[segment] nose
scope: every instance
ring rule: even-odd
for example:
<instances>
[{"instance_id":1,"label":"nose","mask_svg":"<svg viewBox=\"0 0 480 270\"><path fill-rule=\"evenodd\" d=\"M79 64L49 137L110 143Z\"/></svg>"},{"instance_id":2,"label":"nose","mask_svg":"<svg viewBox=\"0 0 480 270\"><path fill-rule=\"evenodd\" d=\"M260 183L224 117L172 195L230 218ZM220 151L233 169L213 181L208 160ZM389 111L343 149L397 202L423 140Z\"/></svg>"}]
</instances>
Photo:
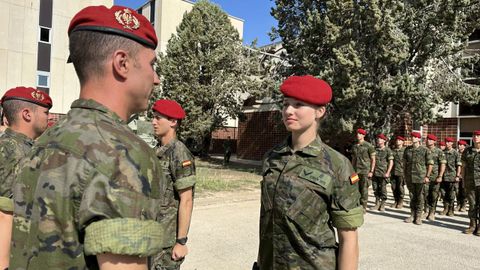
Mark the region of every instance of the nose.
<instances>
[{"instance_id":1,"label":"nose","mask_svg":"<svg viewBox=\"0 0 480 270\"><path fill-rule=\"evenodd\" d=\"M284 105L284 106L283 110L286 115L291 115L293 112L293 106L289 105Z\"/></svg>"},{"instance_id":2,"label":"nose","mask_svg":"<svg viewBox=\"0 0 480 270\"><path fill-rule=\"evenodd\" d=\"M159 85L160 83L160 79L157 73L158 72L154 72L154 83L153 81L154 85Z\"/></svg>"}]
</instances>

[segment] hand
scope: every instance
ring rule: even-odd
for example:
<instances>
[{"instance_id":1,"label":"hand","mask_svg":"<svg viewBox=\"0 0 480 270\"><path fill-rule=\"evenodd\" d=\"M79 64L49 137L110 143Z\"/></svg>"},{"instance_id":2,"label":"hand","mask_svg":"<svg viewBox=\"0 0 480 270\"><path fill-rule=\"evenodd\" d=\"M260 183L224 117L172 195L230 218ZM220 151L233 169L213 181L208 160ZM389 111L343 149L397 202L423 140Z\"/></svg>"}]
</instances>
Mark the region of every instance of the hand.
<instances>
[{"instance_id":1,"label":"hand","mask_svg":"<svg viewBox=\"0 0 480 270\"><path fill-rule=\"evenodd\" d=\"M456 176L455 178L455 182L460 182L461 178L460 180L460 177Z\"/></svg>"},{"instance_id":2,"label":"hand","mask_svg":"<svg viewBox=\"0 0 480 270\"><path fill-rule=\"evenodd\" d=\"M385 178L389 178L390 177L390 173L385 173L384 176Z\"/></svg>"},{"instance_id":3,"label":"hand","mask_svg":"<svg viewBox=\"0 0 480 270\"><path fill-rule=\"evenodd\" d=\"M429 177L425 177L424 179L424 183L429 183L430 182Z\"/></svg>"},{"instance_id":4,"label":"hand","mask_svg":"<svg viewBox=\"0 0 480 270\"><path fill-rule=\"evenodd\" d=\"M178 261L184 258L188 253L188 249L186 245L183 245L176 243L174 247L173 246L172 254L172 258L174 261Z\"/></svg>"},{"instance_id":5,"label":"hand","mask_svg":"<svg viewBox=\"0 0 480 270\"><path fill-rule=\"evenodd\" d=\"M437 183L441 183L442 181L442 176L438 176L435 181Z\"/></svg>"},{"instance_id":6,"label":"hand","mask_svg":"<svg viewBox=\"0 0 480 270\"><path fill-rule=\"evenodd\" d=\"M369 172L367 176L368 178L372 178L373 177L373 173L371 172Z\"/></svg>"}]
</instances>

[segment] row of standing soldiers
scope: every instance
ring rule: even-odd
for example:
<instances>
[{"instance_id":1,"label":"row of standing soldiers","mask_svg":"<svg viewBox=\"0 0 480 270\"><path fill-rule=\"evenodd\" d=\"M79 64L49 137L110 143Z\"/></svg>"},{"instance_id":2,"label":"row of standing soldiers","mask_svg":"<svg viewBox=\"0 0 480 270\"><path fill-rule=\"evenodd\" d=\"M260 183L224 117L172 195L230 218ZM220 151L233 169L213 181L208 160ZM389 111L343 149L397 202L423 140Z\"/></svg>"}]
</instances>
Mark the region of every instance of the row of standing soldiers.
<instances>
[{"instance_id":1,"label":"row of standing soldiers","mask_svg":"<svg viewBox=\"0 0 480 270\"><path fill-rule=\"evenodd\" d=\"M480 179L480 130L474 131L472 137L473 147L467 147L467 143L462 140L458 141L458 149L453 148L455 138L448 137L437 146L437 137L431 133L427 135L425 146L421 144L421 132L411 132L412 145L404 147L405 137L396 136L394 149L390 149L386 144L388 138L383 134L377 134L376 139L376 147L365 141L366 129L357 129L357 142L352 149L352 163L360 178L359 188L361 195L360 203L366 213L368 197L368 189L371 184L373 188L375 197L375 205L370 209L374 210L385 211L387 196L386 184L390 182L394 198L394 202L391 206L395 208L403 208L405 191L404 187L406 183L409 192L410 200L410 215L404 222L422 225L422 219L435 220L437 202L443 197L444 208L440 215L454 216L455 198L457 196L457 211L465 211L467 200L469 205L468 216L470 220L469 226L464 232L468 234L473 233L480 237L479 223Z\"/></svg>"}]
</instances>

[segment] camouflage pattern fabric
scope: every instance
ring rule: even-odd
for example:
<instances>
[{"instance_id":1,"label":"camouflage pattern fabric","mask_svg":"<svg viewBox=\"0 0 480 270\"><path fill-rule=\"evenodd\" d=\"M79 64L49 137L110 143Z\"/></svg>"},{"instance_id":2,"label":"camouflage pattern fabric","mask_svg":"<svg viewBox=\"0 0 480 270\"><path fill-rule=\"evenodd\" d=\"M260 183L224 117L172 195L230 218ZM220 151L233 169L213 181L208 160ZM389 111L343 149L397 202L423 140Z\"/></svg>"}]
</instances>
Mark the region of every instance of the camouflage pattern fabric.
<instances>
[{"instance_id":1,"label":"camouflage pattern fabric","mask_svg":"<svg viewBox=\"0 0 480 270\"><path fill-rule=\"evenodd\" d=\"M461 159L463 163L465 172L464 175L465 187L468 201L469 205L468 216L473 219L480 221L480 152L474 147L470 147L463 152Z\"/></svg>"},{"instance_id":2,"label":"camouflage pattern fabric","mask_svg":"<svg viewBox=\"0 0 480 270\"><path fill-rule=\"evenodd\" d=\"M462 166L462 162L460 154L454 149L453 148L450 150L444 150L445 158L447 162L443 179L443 182L455 182L455 178L457 174L457 168L458 166Z\"/></svg>"},{"instance_id":3,"label":"camouflage pattern fabric","mask_svg":"<svg viewBox=\"0 0 480 270\"><path fill-rule=\"evenodd\" d=\"M169 186L153 150L130 130L126 124L114 113L95 101L81 99L74 102L67 116L45 132L38 140L26 158L22 160L20 169L14 189L14 222L10 269L99 269L95 254L108 253L145 257L157 254L165 247L172 246L172 238L166 235L176 216L175 208L168 205L169 199L165 195Z\"/></svg>"},{"instance_id":4,"label":"camouflage pattern fabric","mask_svg":"<svg viewBox=\"0 0 480 270\"><path fill-rule=\"evenodd\" d=\"M423 146L419 146L415 148L414 146L408 146L404 152L404 156L405 178L406 182L415 183L424 183L424 179L426 175L427 171L427 165L433 165L434 162L431 153L427 148Z\"/></svg>"},{"instance_id":5,"label":"camouflage pattern fabric","mask_svg":"<svg viewBox=\"0 0 480 270\"><path fill-rule=\"evenodd\" d=\"M382 149L377 147L375 150L376 154L376 161L374 173L374 176L379 177L384 177L384 176L387 171L390 160L394 160L394 156L392 150L388 147L386 146Z\"/></svg>"},{"instance_id":6,"label":"camouflage pattern fabric","mask_svg":"<svg viewBox=\"0 0 480 270\"><path fill-rule=\"evenodd\" d=\"M352 159L353 163L355 166L355 171L359 174L367 174L370 172L371 166L371 158L376 155L375 149L373 145L365 141L360 144L355 144L352 149Z\"/></svg>"},{"instance_id":7,"label":"camouflage pattern fabric","mask_svg":"<svg viewBox=\"0 0 480 270\"><path fill-rule=\"evenodd\" d=\"M430 183L426 184L424 188L425 207L430 207L435 208L439 197L440 197L440 187L441 183L435 183L437 177L438 177L441 164L446 164L447 162L444 152L439 147L434 147L431 151L432 159L434 162L432 168L431 174L429 178Z\"/></svg>"},{"instance_id":8,"label":"camouflage pattern fabric","mask_svg":"<svg viewBox=\"0 0 480 270\"><path fill-rule=\"evenodd\" d=\"M0 210L8 212L13 212L12 187L15 176L15 171L21 158L25 157L33 145L34 141L25 135L21 133L16 132L9 128L8 127L0 138L0 206Z\"/></svg>"},{"instance_id":9,"label":"camouflage pattern fabric","mask_svg":"<svg viewBox=\"0 0 480 270\"><path fill-rule=\"evenodd\" d=\"M403 176L404 174L404 170L403 159L405 148L403 147L399 149L396 148L392 150L392 152L394 159L394 163L391 174L394 176Z\"/></svg>"},{"instance_id":10,"label":"camouflage pattern fabric","mask_svg":"<svg viewBox=\"0 0 480 270\"><path fill-rule=\"evenodd\" d=\"M166 177L169 183L168 185L166 197L169 198L169 205L175 208L178 213L179 199L178 191L188 188L193 188L195 184L195 165L193 156L185 145L177 139L173 139L171 142L156 149L156 154L159 159ZM152 257L151 265L152 269L159 270L171 270L180 269L183 259L179 261L175 261L171 259L173 246L165 248L160 254L158 254ZM167 236L169 236L174 243L177 235L177 219L168 230Z\"/></svg>"},{"instance_id":11,"label":"camouflage pattern fabric","mask_svg":"<svg viewBox=\"0 0 480 270\"><path fill-rule=\"evenodd\" d=\"M304 269L335 269L338 245L335 239L334 227L341 229L356 228L363 224L363 210L359 204L359 195L357 183L352 184L350 178L354 173L352 166L346 158L325 144L318 137L311 144L300 150L293 152L289 145L290 138L267 153L263 163L263 179L261 187L260 242L258 260L259 269L265 270Z\"/></svg>"},{"instance_id":12,"label":"camouflage pattern fabric","mask_svg":"<svg viewBox=\"0 0 480 270\"><path fill-rule=\"evenodd\" d=\"M404 188L405 183L404 178L404 172L403 157L405 148L403 147L399 149L391 149L394 157L394 162L390 179L392 191L395 201L398 202L404 198L405 191Z\"/></svg>"}]
</instances>

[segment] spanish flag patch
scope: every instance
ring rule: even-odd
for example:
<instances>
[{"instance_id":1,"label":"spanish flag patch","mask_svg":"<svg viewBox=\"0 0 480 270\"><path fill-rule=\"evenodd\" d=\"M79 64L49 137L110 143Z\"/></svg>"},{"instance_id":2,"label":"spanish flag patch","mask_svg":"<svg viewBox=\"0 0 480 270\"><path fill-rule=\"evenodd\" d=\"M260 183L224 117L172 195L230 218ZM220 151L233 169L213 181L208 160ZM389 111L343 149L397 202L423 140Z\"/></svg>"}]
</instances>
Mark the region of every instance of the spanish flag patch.
<instances>
[{"instance_id":1,"label":"spanish flag patch","mask_svg":"<svg viewBox=\"0 0 480 270\"><path fill-rule=\"evenodd\" d=\"M355 173L350 176L350 181L352 185L356 183L360 180L358 174Z\"/></svg>"},{"instance_id":2,"label":"spanish flag patch","mask_svg":"<svg viewBox=\"0 0 480 270\"><path fill-rule=\"evenodd\" d=\"M182 162L182 167L186 167L191 165L193 163L189 160L186 160Z\"/></svg>"}]
</instances>

